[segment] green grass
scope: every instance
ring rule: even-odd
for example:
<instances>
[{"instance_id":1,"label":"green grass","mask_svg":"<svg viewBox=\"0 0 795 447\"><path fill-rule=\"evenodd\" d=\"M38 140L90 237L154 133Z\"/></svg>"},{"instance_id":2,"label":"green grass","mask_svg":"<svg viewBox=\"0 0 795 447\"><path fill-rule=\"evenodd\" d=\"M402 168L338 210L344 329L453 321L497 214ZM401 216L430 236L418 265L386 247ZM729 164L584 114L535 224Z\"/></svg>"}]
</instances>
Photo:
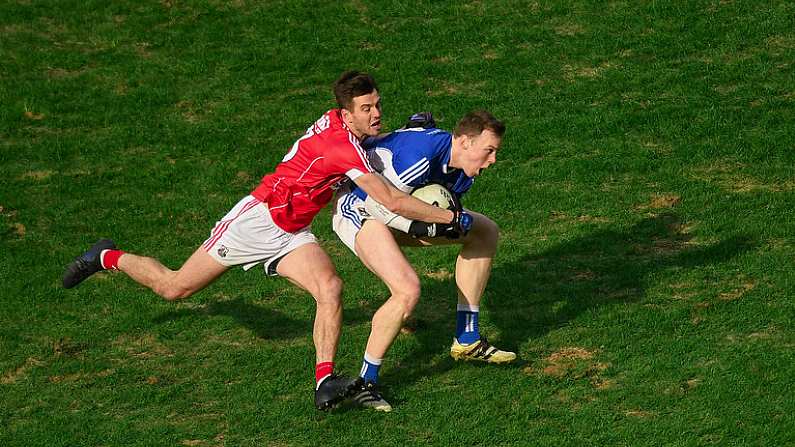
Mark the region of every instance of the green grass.
<instances>
[{"instance_id":1,"label":"green grass","mask_svg":"<svg viewBox=\"0 0 795 447\"><path fill-rule=\"evenodd\" d=\"M795 6L790 2L706 1L527 2L506 0L460 2L158 1L130 2L10 0L0 6L0 304L0 445L231 445L550 445L795 445L794 257L795 149ZM507 368L455 363L446 355L454 326L453 248L407 252L423 281L423 295L415 316L417 332L398 337L381 372L396 412L383 415L348 407L326 415L311 406L313 300L282 280L236 269L186 303L169 304L119 274L101 274L69 292L59 286L63 266L99 236L111 236L124 248L176 267L203 241L214 222L271 170L305 128L334 103L329 86L344 69L370 70L380 83L387 128L398 127L411 112L431 109L446 129L471 108L487 108L508 123L500 159L465 198L466 206L491 216L502 228L500 249L483 305L483 331L499 344L518 351L521 361ZM345 324L337 364L350 373L357 371L372 316L387 292L331 233L328 211L313 226L345 282Z\"/></svg>"}]
</instances>

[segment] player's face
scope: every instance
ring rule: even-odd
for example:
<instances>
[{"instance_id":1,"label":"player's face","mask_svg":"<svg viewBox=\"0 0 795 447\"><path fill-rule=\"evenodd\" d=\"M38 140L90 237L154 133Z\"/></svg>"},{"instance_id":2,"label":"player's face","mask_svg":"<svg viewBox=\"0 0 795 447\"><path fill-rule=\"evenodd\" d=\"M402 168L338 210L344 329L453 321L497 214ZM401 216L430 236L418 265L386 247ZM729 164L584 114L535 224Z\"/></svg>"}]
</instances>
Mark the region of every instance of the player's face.
<instances>
[{"instance_id":1,"label":"player's face","mask_svg":"<svg viewBox=\"0 0 795 447\"><path fill-rule=\"evenodd\" d=\"M487 168L496 162L496 156L501 144L501 138L492 132L491 130L485 129L481 134L473 137L467 135L463 143L464 149L463 153L462 168L467 176L473 177L479 175L481 171Z\"/></svg>"},{"instance_id":2,"label":"player's face","mask_svg":"<svg viewBox=\"0 0 795 447\"><path fill-rule=\"evenodd\" d=\"M351 110L343 109L343 117L346 123L357 137L362 138L366 136L374 136L378 135L381 129L381 106L380 97L377 91L373 91L372 93L355 97L353 99Z\"/></svg>"}]
</instances>

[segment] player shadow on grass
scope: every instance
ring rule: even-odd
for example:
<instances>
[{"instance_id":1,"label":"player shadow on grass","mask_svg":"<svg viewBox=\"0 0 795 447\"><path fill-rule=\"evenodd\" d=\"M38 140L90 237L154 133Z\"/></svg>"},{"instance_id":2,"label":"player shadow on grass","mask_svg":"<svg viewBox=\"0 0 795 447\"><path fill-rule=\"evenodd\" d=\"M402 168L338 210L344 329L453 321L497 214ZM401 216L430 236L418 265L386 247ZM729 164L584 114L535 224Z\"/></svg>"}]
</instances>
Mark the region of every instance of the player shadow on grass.
<instances>
[{"instance_id":1,"label":"player shadow on grass","mask_svg":"<svg viewBox=\"0 0 795 447\"><path fill-rule=\"evenodd\" d=\"M516 262L499 263L499 254L481 306L487 311L485 325L495 327L497 332L494 344L504 349L518 350L522 344L566 324L584 312L598 307L632 302L642 299L655 274L666 271L691 268L724 262L754 248L757 244L751 237L737 236L709 244L695 243L687 228L675 214L667 213L644 219L625 231L603 229L553 247L539 253L528 253ZM417 381L424 377L442 373L453 367L454 361L447 355L455 328L454 297L455 284L453 279L441 281L423 278L423 294L416 311L416 338L420 346L406 359L395 359L396 367L384 374L386 382L403 385ZM520 359L513 366L519 368L532 359Z\"/></svg>"},{"instance_id":2,"label":"player shadow on grass","mask_svg":"<svg viewBox=\"0 0 795 447\"><path fill-rule=\"evenodd\" d=\"M205 318L217 316L225 316L233 318L236 323L250 329L259 339L289 339L299 337L304 337L311 332L312 322L293 318L277 310L253 304L241 298L231 300L215 301L202 306L168 311L155 318L154 322L159 324L183 318Z\"/></svg>"},{"instance_id":3,"label":"player shadow on grass","mask_svg":"<svg viewBox=\"0 0 795 447\"><path fill-rule=\"evenodd\" d=\"M313 316L305 319L294 318L278 310L272 308L254 304L242 298L230 299L232 300L214 301L201 306L168 311L155 318L154 322L159 324L183 318L204 318L216 316L225 316L233 318L237 323L249 329L259 338L265 340L304 338L311 337L313 328ZM360 323L369 319L364 312L346 311L345 316L345 323ZM314 306L314 301L307 295L307 306Z\"/></svg>"}]
</instances>

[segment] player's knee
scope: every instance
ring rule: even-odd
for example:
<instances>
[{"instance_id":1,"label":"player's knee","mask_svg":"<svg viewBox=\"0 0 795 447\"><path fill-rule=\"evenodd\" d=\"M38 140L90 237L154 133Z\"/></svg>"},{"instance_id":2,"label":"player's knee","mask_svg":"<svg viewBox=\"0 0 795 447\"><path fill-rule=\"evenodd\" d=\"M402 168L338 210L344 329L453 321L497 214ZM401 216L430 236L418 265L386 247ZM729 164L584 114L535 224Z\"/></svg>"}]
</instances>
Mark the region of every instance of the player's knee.
<instances>
[{"instance_id":1,"label":"player's knee","mask_svg":"<svg viewBox=\"0 0 795 447\"><path fill-rule=\"evenodd\" d=\"M402 307L403 317L404 319L411 315L419 300L421 290L419 280L415 277L413 280L409 279L402 283L401 286L394 291L393 296L395 298L401 303Z\"/></svg>"},{"instance_id":2,"label":"player's knee","mask_svg":"<svg viewBox=\"0 0 795 447\"><path fill-rule=\"evenodd\" d=\"M175 301L187 298L191 296L195 292L188 288L173 283L169 283L163 285L155 290L156 293L168 301Z\"/></svg>"},{"instance_id":3,"label":"player's knee","mask_svg":"<svg viewBox=\"0 0 795 447\"><path fill-rule=\"evenodd\" d=\"M329 276L319 281L318 282L316 290L313 294L319 306L320 305L341 306L341 298L343 287L343 283L339 276L333 275L334 276Z\"/></svg>"},{"instance_id":4,"label":"player's knee","mask_svg":"<svg viewBox=\"0 0 795 447\"><path fill-rule=\"evenodd\" d=\"M500 233L499 227L496 222L484 216L480 216L475 227L471 233L470 241L486 247L496 249L498 241L499 241Z\"/></svg>"}]
</instances>

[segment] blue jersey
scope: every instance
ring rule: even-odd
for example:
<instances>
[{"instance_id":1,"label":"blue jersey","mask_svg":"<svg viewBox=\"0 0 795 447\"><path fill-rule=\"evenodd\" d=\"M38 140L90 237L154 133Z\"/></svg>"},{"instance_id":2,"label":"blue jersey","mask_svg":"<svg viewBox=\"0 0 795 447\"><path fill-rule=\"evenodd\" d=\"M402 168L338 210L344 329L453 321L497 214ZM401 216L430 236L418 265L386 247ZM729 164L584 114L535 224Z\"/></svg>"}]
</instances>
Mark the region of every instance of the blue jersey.
<instances>
[{"instance_id":1,"label":"blue jersey","mask_svg":"<svg viewBox=\"0 0 795 447\"><path fill-rule=\"evenodd\" d=\"M410 193L415 189L430 183L439 183L459 196L469 190L474 181L473 177L468 177L462 170L449 167L452 145L452 135L444 130L438 129L408 128L410 129L399 129L385 136L366 139L362 144L365 149L372 168L382 174L399 190ZM367 197L366 193L358 187L352 191L363 200Z\"/></svg>"}]
</instances>

